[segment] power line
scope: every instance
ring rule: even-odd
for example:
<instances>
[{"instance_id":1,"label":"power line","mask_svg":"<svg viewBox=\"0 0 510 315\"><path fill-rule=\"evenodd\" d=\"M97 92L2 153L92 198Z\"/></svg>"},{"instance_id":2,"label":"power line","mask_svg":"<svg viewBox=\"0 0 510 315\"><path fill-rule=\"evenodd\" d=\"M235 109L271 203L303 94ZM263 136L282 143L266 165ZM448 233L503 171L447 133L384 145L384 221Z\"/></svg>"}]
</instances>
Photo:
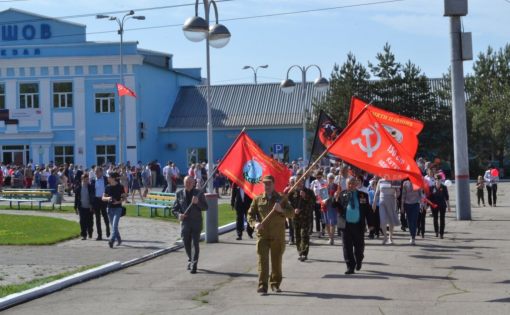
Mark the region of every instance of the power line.
<instances>
[{"instance_id":1,"label":"power line","mask_svg":"<svg viewBox=\"0 0 510 315\"><path fill-rule=\"evenodd\" d=\"M101 12L93 13L89 13L74 15L63 16L57 17L42 17L30 19L22 20L18 20L5 22L1 22L0 25L3 25L15 23L27 23L44 21L53 20L60 20L80 18L87 17L94 17L99 14L109 15L116 14L126 13L128 10L122 10L118 11ZM196 3L188 3L186 4L171 5L165 6L152 7L138 8L132 10L138 12L167 9L183 7L190 6L194 6ZM28 0L9 0L1 1L0 2L23 1L30 1ZM237 0L218 0L215 2L228 2L235 1Z\"/></svg>"},{"instance_id":2,"label":"power line","mask_svg":"<svg viewBox=\"0 0 510 315\"><path fill-rule=\"evenodd\" d=\"M385 1L380 1L364 3L331 7L314 9L284 12L251 16L239 17L236 18L222 19L221 22L229 21L233 21L254 19L280 16L301 14L314 12L327 11L357 7L368 6L400 2L407 1L405 0L387 0ZM171 24L141 27L125 29L125 31L133 31L153 29L163 28L182 27L182 23L177 24ZM102 31L90 32L86 35L100 34L111 33L116 33L117 31L112 30L110 31ZM82 35L80 34L65 34L63 35L56 35L52 37L64 37ZM222 0L225 1L235 1L233 0Z\"/></svg>"}]
</instances>

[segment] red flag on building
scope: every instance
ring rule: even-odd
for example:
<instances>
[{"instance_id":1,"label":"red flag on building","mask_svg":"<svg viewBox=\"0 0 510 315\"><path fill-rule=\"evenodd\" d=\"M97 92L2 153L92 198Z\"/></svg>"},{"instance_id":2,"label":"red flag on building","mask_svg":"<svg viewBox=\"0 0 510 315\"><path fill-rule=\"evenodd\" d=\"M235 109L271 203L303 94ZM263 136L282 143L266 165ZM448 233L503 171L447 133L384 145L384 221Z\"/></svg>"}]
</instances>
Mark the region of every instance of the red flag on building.
<instances>
[{"instance_id":1,"label":"red flag on building","mask_svg":"<svg viewBox=\"0 0 510 315\"><path fill-rule=\"evenodd\" d=\"M424 126L423 122L393 113L368 104L361 100L353 96L351 100L351 105L349 115L349 123L353 121L362 110L366 107L368 107L369 111L376 117L390 135L407 150L410 155L414 157L418 147L418 137Z\"/></svg>"},{"instance_id":2,"label":"red flag on building","mask_svg":"<svg viewBox=\"0 0 510 315\"><path fill-rule=\"evenodd\" d=\"M421 173L414 159L387 131L382 125L379 119L373 115L369 108L365 108L359 114L344 130L333 144L329 148L330 153L334 154L346 162L370 173L392 180L401 180L409 177L414 186L423 187L423 179Z\"/></svg>"},{"instance_id":3,"label":"red flag on building","mask_svg":"<svg viewBox=\"0 0 510 315\"><path fill-rule=\"evenodd\" d=\"M120 83L117 83L117 88L119 96L125 96L123 95L131 96L136 98L137 97L134 91L132 90Z\"/></svg>"},{"instance_id":4,"label":"red flag on building","mask_svg":"<svg viewBox=\"0 0 510 315\"><path fill-rule=\"evenodd\" d=\"M253 199L257 195L263 193L264 189L262 181L263 176L268 175L274 176L275 180L275 191L282 192L288 183L291 172L286 166L266 155L258 145L243 131L237 138L218 166L218 170L243 189L248 196Z\"/></svg>"}]
</instances>

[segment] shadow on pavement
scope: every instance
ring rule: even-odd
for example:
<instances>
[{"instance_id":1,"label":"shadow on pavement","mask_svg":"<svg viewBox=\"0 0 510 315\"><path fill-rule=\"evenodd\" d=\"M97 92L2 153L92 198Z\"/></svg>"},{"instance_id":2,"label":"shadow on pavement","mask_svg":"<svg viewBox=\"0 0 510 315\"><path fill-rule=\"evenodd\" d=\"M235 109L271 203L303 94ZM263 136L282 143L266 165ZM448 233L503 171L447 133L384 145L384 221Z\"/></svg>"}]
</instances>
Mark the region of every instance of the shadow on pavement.
<instances>
[{"instance_id":1,"label":"shadow on pavement","mask_svg":"<svg viewBox=\"0 0 510 315\"><path fill-rule=\"evenodd\" d=\"M323 299L350 299L373 300L391 300L391 299L379 296L373 296L353 295L337 294L321 293L309 292L289 291L285 291L277 294L278 296L301 297L309 297Z\"/></svg>"},{"instance_id":2,"label":"shadow on pavement","mask_svg":"<svg viewBox=\"0 0 510 315\"><path fill-rule=\"evenodd\" d=\"M383 272L379 271L365 270L365 272L367 272L383 276L394 277L398 277L417 280L421 280L425 279L432 280L450 280L454 281L459 279L447 276L437 276L421 275L403 274L395 273Z\"/></svg>"},{"instance_id":3,"label":"shadow on pavement","mask_svg":"<svg viewBox=\"0 0 510 315\"><path fill-rule=\"evenodd\" d=\"M492 271L492 269L479 268L475 267L461 266L452 266L448 267L434 267L437 269L445 269L458 270L462 270L479 271Z\"/></svg>"},{"instance_id":4,"label":"shadow on pavement","mask_svg":"<svg viewBox=\"0 0 510 315\"><path fill-rule=\"evenodd\" d=\"M379 280L385 280L389 279L388 277L384 276L361 274L358 273L353 275L335 274L328 274L323 276L322 278L327 279L360 279Z\"/></svg>"},{"instance_id":5,"label":"shadow on pavement","mask_svg":"<svg viewBox=\"0 0 510 315\"><path fill-rule=\"evenodd\" d=\"M489 302L497 302L510 303L510 297L509 298L505 298L493 300L486 301Z\"/></svg>"},{"instance_id":6,"label":"shadow on pavement","mask_svg":"<svg viewBox=\"0 0 510 315\"><path fill-rule=\"evenodd\" d=\"M224 275L232 277L259 277L255 274L250 273L246 273L226 272L222 272L205 269L200 269L201 268L198 269L199 273L202 273L216 275Z\"/></svg>"},{"instance_id":7,"label":"shadow on pavement","mask_svg":"<svg viewBox=\"0 0 510 315\"><path fill-rule=\"evenodd\" d=\"M442 256L438 256L422 255L409 255L409 257L411 257L421 259L430 259L434 260L439 259L451 259L451 257Z\"/></svg>"}]
</instances>

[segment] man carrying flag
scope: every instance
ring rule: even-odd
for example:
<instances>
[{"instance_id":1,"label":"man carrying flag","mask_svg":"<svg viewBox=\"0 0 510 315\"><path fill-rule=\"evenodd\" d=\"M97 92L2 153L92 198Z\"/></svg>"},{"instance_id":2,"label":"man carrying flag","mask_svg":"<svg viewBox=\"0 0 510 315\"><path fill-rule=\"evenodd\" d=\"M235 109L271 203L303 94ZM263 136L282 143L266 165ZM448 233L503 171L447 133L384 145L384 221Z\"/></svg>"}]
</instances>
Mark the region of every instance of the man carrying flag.
<instances>
[{"instance_id":1,"label":"man carrying flag","mask_svg":"<svg viewBox=\"0 0 510 315\"><path fill-rule=\"evenodd\" d=\"M267 175L263 177L264 193L255 197L248 212L249 219L249 223L257 232L257 241L258 269L259 275L257 292L262 295L266 295L268 290L268 279L271 286L272 291L279 293L282 280L282 259L285 248L285 225L286 217L293 218L293 210L291 205L281 194L277 193L274 189L275 178L271 175ZM274 208L276 212L271 219L262 224L262 222ZM269 276L269 253L271 256L271 273Z\"/></svg>"},{"instance_id":2,"label":"man carrying flag","mask_svg":"<svg viewBox=\"0 0 510 315\"><path fill-rule=\"evenodd\" d=\"M293 217L293 210L286 197L279 193L285 188L291 173L288 168L266 155L260 148L243 130L218 166L218 170L224 174L243 190L253 201L248 212L248 223L257 231L257 247L259 279L257 292L263 295L267 294L269 284L274 292L281 292L280 286L282 279L282 258L285 247L285 217ZM276 212L271 215L271 219L262 224L263 220L271 214L273 209ZM269 254L271 254L271 263L272 267L271 274L269 274Z\"/></svg>"}]
</instances>

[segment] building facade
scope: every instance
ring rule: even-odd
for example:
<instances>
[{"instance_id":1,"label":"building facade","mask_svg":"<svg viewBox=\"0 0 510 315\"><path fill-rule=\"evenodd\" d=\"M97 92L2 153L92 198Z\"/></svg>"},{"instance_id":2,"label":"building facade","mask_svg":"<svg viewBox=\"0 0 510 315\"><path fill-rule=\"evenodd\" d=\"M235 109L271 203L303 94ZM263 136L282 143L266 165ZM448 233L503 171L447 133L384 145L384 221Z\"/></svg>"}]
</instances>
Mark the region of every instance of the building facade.
<instances>
[{"instance_id":1,"label":"building facade","mask_svg":"<svg viewBox=\"0 0 510 315\"><path fill-rule=\"evenodd\" d=\"M156 159L161 149L158 139L160 128L167 122L180 87L200 84L200 69L177 69L173 67L171 54L157 52L141 49L136 42L124 42L122 46L123 57L123 74L125 85L136 92L137 98L125 97L125 148L119 148L119 99L115 84L120 81L120 42L91 42L86 40L86 26L13 9L0 12L0 109L0 160L4 163L26 164L30 162L37 164L52 162L59 164L65 162L88 166L107 162L118 162L119 150L123 150L124 159L133 163Z\"/></svg>"}]
</instances>

